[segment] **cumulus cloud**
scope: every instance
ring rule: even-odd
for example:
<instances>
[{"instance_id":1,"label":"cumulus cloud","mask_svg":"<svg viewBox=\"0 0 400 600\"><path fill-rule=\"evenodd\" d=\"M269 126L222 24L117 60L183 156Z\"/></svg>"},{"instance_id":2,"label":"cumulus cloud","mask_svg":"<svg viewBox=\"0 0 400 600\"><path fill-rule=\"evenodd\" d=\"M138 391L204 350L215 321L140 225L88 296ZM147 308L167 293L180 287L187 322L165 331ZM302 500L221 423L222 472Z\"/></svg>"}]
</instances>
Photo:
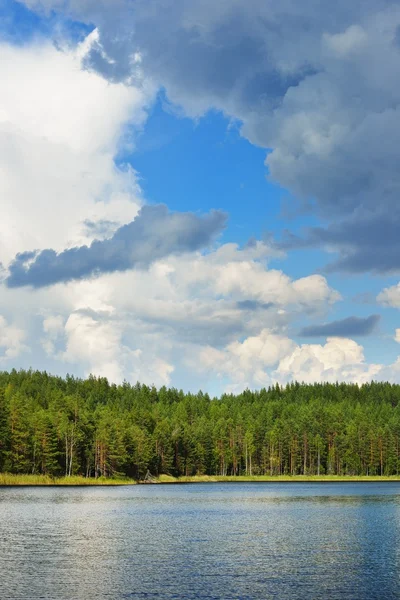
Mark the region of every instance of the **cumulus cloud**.
<instances>
[{"instance_id":1,"label":"cumulus cloud","mask_svg":"<svg viewBox=\"0 0 400 600\"><path fill-rule=\"evenodd\" d=\"M188 115L199 117L212 107L242 121L242 133L252 142L269 150L266 162L271 178L308 204L311 199L316 212L335 223L335 227L319 228L304 235L306 243L316 245L333 244L340 256L331 268L349 271L392 271L400 268L397 239L392 235L400 221L398 198L400 183L397 142L400 132L400 83L397 75L400 58L400 8L395 0L342 0L332 3L310 0L299 3L295 0L276 2L260 0L245 4L238 0L228 2L169 0L130 1L126 0L95 2L91 0L24 0L30 7L68 11L74 18L97 25L98 35L85 58L85 65L112 81L136 81L138 69L166 90L171 101L182 106Z\"/></svg>"},{"instance_id":2,"label":"cumulus cloud","mask_svg":"<svg viewBox=\"0 0 400 600\"><path fill-rule=\"evenodd\" d=\"M43 348L48 356L53 356L56 352L56 345L59 339L63 336L64 330L64 318L60 315L49 315L43 319L42 327L43 327L44 336L41 341Z\"/></svg>"},{"instance_id":3,"label":"cumulus cloud","mask_svg":"<svg viewBox=\"0 0 400 600\"><path fill-rule=\"evenodd\" d=\"M204 254L200 252L171 256L155 261L147 270L133 270L103 274L97 278L72 281L65 285L58 284L44 290L38 287L34 295L29 295L27 288L5 288L6 296L14 297L18 293L29 299L30 311L33 301L31 296L38 297L35 303L39 306L44 303L51 310L60 305L67 316L73 311L90 309L99 314L111 314L115 320L141 327L175 343L211 344L220 347L240 337L256 333L263 327L278 326L284 328L290 322L306 313L315 315L324 313L341 296L320 276L293 280L280 271L267 269L266 257L274 256L273 250L260 243L256 246L241 248L234 244L226 244ZM236 282L241 279L243 271L247 273L247 278L239 287Z\"/></svg>"},{"instance_id":4,"label":"cumulus cloud","mask_svg":"<svg viewBox=\"0 0 400 600\"><path fill-rule=\"evenodd\" d=\"M9 275L5 280L8 287L18 287L28 285L39 287L114 271L124 271L133 267L146 268L154 261L169 255L195 251L208 246L221 231L225 224L226 215L219 211L214 211L204 216L198 216L193 213L170 213L165 205L142 207L134 221L117 229L112 237L101 241L95 240L88 246L74 247L57 254L52 248L36 252L19 253L9 267Z\"/></svg>"},{"instance_id":5,"label":"cumulus cloud","mask_svg":"<svg viewBox=\"0 0 400 600\"><path fill-rule=\"evenodd\" d=\"M330 382L343 381L356 382L361 384L371 380L381 371L382 365L366 363L362 346L349 338L327 338L325 345L311 345L305 344L298 347L280 362L274 374L275 378L281 382L287 382L292 380L303 381L310 384L316 381L326 381Z\"/></svg>"},{"instance_id":6,"label":"cumulus cloud","mask_svg":"<svg viewBox=\"0 0 400 600\"><path fill-rule=\"evenodd\" d=\"M170 262L170 280L176 285L185 285L185 289L200 298L206 294L234 300L240 304L235 307L252 311L255 306L261 306L265 309L289 307L293 310L313 311L333 304L342 298L340 294L329 286L326 278L320 275L312 275L293 280L281 270L268 268L267 261L277 256L275 250L266 244L257 241L257 244L240 249L237 244L225 244L214 252L190 260L190 264L184 261Z\"/></svg>"},{"instance_id":7,"label":"cumulus cloud","mask_svg":"<svg viewBox=\"0 0 400 600\"><path fill-rule=\"evenodd\" d=\"M380 315L371 315L365 318L353 316L343 319L320 325L313 325L305 327L300 330L299 335L303 337L342 337L363 336L370 335L374 330L380 319Z\"/></svg>"},{"instance_id":8,"label":"cumulus cloud","mask_svg":"<svg viewBox=\"0 0 400 600\"><path fill-rule=\"evenodd\" d=\"M400 282L396 285L385 288L378 294L377 299L378 302L385 306L396 308L400 308Z\"/></svg>"},{"instance_id":9,"label":"cumulus cloud","mask_svg":"<svg viewBox=\"0 0 400 600\"><path fill-rule=\"evenodd\" d=\"M4 289L0 299L0 313L5 310L11 314L27 314L25 333L32 346L32 366L49 368L61 373L69 371L82 375L90 373L105 374L113 380L144 381L148 383L181 385L185 380L189 390L204 386L204 373L199 375L196 369L188 370L185 358L210 347L217 352L244 339L258 336L261 330L274 328L275 339L284 338L288 326L304 318L304 314L323 314L339 297L322 276L300 284L281 272L268 269L268 260L275 252L263 243L254 246L241 248L234 244L226 244L208 252L168 256L151 264L148 269L106 273L96 278L75 280L32 291L29 287ZM247 287L235 285L244 270L250 273ZM224 277L222 288L221 281L224 270L230 274ZM303 297L296 294L301 287L304 291ZM43 362L40 353L43 349L46 354ZM208 385L213 387L216 381L210 380ZM274 301L263 301L273 296ZM215 371L209 370L210 378Z\"/></svg>"},{"instance_id":10,"label":"cumulus cloud","mask_svg":"<svg viewBox=\"0 0 400 600\"><path fill-rule=\"evenodd\" d=\"M142 127L147 115L145 108L152 102L153 90L145 80L137 87L109 83L96 73L90 73L81 68L82 60L93 42L93 35L77 48L56 49L49 41L34 42L22 46L0 43L0 78L4 83L0 101L0 193L2 200L0 210L0 261L6 265L20 250L44 247L53 248L58 252L68 247L89 243L100 234L84 224L112 221L111 234L122 224L131 222L143 203L135 172L129 166L117 168L114 162L124 128L129 123L133 131Z\"/></svg>"},{"instance_id":11,"label":"cumulus cloud","mask_svg":"<svg viewBox=\"0 0 400 600\"><path fill-rule=\"evenodd\" d=\"M112 382L120 383L125 379L160 386L169 384L174 367L150 348L139 348L137 338L135 343L127 345L123 339L127 328L130 324L124 323L123 319L115 319L109 314L102 314L89 310L77 310L72 312L65 323L63 318L59 315L44 319L43 328L47 335L45 342L54 343L55 337L63 335L64 347L58 350L58 360L65 363L70 363L83 370L85 375L93 374L99 376L106 377Z\"/></svg>"},{"instance_id":12,"label":"cumulus cloud","mask_svg":"<svg viewBox=\"0 0 400 600\"><path fill-rule=\"evenodd\" d=\"M8 323L6 319L0 314L0 364L6 363L8 361L16 359L21 353L29 351L29 347L25 344L26 338L26 332L18 326Z\"/></svg>"},{"instance_id":13,"label":"cumulus cloud","mask_svg":"<svg viewBox=\"0 0 400 600\"><path fill-rule=\"evenodd\" d=\"M297 379L309 381L316 379L362 381L381 376L378 367L365 363L361 346L350 340L333 338L323 345L296 344L287 334L288 327L302 319L305 311L325 311L329 298L335 299L335 292L328 287L328 295L313 285L309 286L308 304L298 303L292 289L296 282L286 277L265 279L262 296L274 293L275 303L260 310L252 304L238 307L241 297L258 298L259 286L247 289L225 286L225 293L220 291L219 280L225 268L237 264L240 273L244 262L254 269L254 281L263 272L260 267L269 250L258 248L258 258L249 258L250 249L227 245L206 254L171 256L152 264L148 270L105 274L93 280L84 279L37 290L34 295L27 289L5 288L0 304L7 302L8 308L15 303L14 296L18 294L19 303L26 304L32 323L36 317L41 321L43 333L40 342L49 352L58 370L64 373L72 367L75 373L105 375L113 381L136 380L163 385L186 383L189 389L200 387L212 390L218 386L229 391L238 391L247 387L256 387ZM48 312L41 317L43 305ZM263 265L264 273L269 273L267 265ZM278 280L281 288L275 288Z\"/></svg>"},{"instance_id":14,"label":"cumulus cloud","mask_svg":"<svg viewBox=\"0 0 400 600\"><path fill-rule=\"evenodd\" d=\"M169 258L154 264L148 272L133 272L117 278L109 287L103 303L118 307L118 311L128 311L164 331L166 336L202 344L223 345L238 337L259 331L263 327L275 325L285 327L287 323L305 313L322 314L341 297L327 282L324 277L312 276L294 280L276 269L269 269L264 257L273 255L273 251L262 243L250 248L240 248L234 244L225 244L213 252ZM141 289L141 295L122 293L124 289ZM254 308L262 305L262 310Z\"/></svg>"},{"instance_id":15,"label":"cumulus cloud","mask_svg":"<svg viewBox=\"0 0 400 600\"><path fill-rule=\"evenodd\" d=\"M227 389L244 389L248 387L257 387L268 386L272 381L270 369L295 348L293 341L284 336L274 333L267 329L263 329L258 336L252 336L246 339L242 343L237 341L230 344L221 351L211 347L204 347L196 354L196 363L189 359L188 363L195 369L214 372L218 378L227 378L232 381Z\"/></svg>"},{"instance_id":16,"label":"cumulus cloud","mask_svg":"<svg viewBox=\"0 0 400 600\"><path fill-rule=\"evenodd\" d=\"M86 370L86 374L91 373L107 377L112 381L119 382L123 380L124 367L130 356L132 351L121 344L121 327L116 323L103 321L83 312L74 312L69 317L65 325L66 349L61 355L62 360L73 363L81 363Z\"/></svg>"},{"instance_id":17,"label":"cumulus cloud","mask_svg":"<svg viewBox=\"0 0 400 600\"><path fill-rule=\"evenodd\" d=\"M278 383L283 384L295 380L310 383L317 381L345 381L362 383L372 379L382 370L382 365L366 364L362 347L352 340L343 338L328 338L324 345L310 344L297 345L294 341L283 335L276 334L271 330L263 330L259 335L250 337L242 342L236 342L219 351L209 347L203 348L196 356L196 362L188 359L189 364L200 371L212 370L220 379L228 378L231 382L225 387L226 391L238 392L246 388L262 387Z\"/></svg>"}]
</instances>

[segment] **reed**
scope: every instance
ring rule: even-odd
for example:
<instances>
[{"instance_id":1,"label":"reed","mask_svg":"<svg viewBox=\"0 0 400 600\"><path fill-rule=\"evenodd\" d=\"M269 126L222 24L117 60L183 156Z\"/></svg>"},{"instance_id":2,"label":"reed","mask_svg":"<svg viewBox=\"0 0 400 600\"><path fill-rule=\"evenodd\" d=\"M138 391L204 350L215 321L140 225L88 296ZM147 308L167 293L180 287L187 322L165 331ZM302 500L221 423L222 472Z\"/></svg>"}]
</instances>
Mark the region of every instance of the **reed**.
<instances>
[{"instance_id":1,"label":"reed","mask_svg":"<svg viewBox=\"0 0 400 600\"><path fill-rule=\"evenodd\" d=\"M333 475L311 476L298 475L294 476L285 475L281 476L269 476L265 475L255 476L211 476L205 475L176 477L165 474L153 479L152 483L158 484L175 483L206 483L229 482L320 482L373 482L371 481L381 482L400 481L400 476L339 476ZM88 478L80 476L75 476L55 478L45 475L19 474L0 473L0 486L111 486L132 485L144 482L138 482L132 479L124 478L107 478L103 477L95 478Z\"/></svg>"},{"instance_id":2,"label":"reed","mask_svg":"<svg viewBox=\"0 0 400 600\"><path fill-rule=\"evenodd\" d=\"M119 479L99 477L100 478L88 478L80 476L74 476L58 478L54 478L46 475L32 475L18 474L0 473L0 486L52 486L56 485L61 486L73 486L120 485L131 485L137 483L133 480L124 478Z\"/></svg>"},{"instance_id":3,"label":"reed","mask_svg":"<svg viewBox=\"0 0 400 600\"><path fill-rule=\"evenodd\" d=\"M381 482L392 481L400 481L400 476L354 476L322 475L318 476L298 475L293 476L287 475L277 476L279 475L271 476L264 475L254 476L210 476L206 475L198 476L182 476L178 478L168 475L160 475L157 479L157 483L191 483L226 482L334 482L336 481L341 482L362 481L366 482L377 481Z\"/></svg>"}]
</instances>

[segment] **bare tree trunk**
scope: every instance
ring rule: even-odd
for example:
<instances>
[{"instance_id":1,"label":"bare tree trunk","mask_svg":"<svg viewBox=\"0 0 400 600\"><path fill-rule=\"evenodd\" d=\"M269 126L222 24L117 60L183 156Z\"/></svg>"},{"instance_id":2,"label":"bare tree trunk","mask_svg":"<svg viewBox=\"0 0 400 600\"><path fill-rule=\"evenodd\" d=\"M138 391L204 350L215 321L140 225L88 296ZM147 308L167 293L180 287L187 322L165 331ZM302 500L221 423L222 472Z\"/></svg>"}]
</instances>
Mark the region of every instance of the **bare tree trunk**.
<instances>
[{"instance_id":1,"label":"bare tree trunk","mask_svg":"<svg viewBox=\"0 0 400 600\"><path fill-rule=\"evenodd\" d=\"M67 478L68 474L69 456L68 447L68 434L66 434L65 437L65 466L66 464L65 471L65 475Z\"/></svg>"},{"instance_id":2,"label":"bare tree trunk","mask_svg":"<svg viewBox=\"0 0 400 600\"><path fill-rule=\"evenodd\" d=\"M35 472L35 468L36 454L36 441L35 439L33 450L33 457L32 470L32 474L36 473Z\"/></svg>"},{"instance_id":3,"label":"bare tree trunk","mask_svg":"<svg viewBox=\"0 0 400 600\"><path fill-rule=\"evenodd\" d=\"M270 476L274 475L273 474L273 459L274 447L272 443L270 450Z\"/></svg>"},{"instance_id":4,"label":"bare tree trunk","mask_svg":"<svg viewBox=\"0 0 400 600\"><path fill-rule=\"evenodd\" d=\"M70 451L69 472L69 476L71 476L72 472L73 455L74 437L74 431L73 428L71 432L70 443Z\"/></svg>"}]
</instances>

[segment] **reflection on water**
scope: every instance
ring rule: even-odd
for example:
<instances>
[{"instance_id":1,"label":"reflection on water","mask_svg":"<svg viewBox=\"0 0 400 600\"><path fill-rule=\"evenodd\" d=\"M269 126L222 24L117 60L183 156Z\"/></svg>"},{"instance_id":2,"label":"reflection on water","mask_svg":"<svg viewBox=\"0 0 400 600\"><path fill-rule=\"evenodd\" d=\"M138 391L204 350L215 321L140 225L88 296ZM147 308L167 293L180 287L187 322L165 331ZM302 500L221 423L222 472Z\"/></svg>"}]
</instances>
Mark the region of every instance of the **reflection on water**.
<instances>
[{"instance_id":1,"label":"reflection on water","mask_svg":"<svg viewBox=\"0 0 400 600\"><path fill-rule=\"evenodd\" d=\"M400 483L391 483L253 484L203 484L86 488L0 488L0 598L87 600L100 598L233 599L378 599L400 598L400 557L398 547L400 528Z\"/></svg>"}]
</instances>

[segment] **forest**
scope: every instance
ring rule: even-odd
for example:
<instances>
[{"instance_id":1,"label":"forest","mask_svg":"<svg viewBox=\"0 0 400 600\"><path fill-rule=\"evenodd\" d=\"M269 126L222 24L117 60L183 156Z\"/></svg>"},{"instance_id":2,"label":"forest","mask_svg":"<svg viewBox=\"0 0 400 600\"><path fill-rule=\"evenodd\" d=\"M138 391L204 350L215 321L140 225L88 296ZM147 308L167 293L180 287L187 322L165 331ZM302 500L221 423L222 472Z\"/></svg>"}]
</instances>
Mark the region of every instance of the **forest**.
<instances>
[{"instance_id":1,"label":"forest","mask_svg":"<svg viewBox=\"0 0 400 600\"><path fill-rule=\"evenodd\" d=\"M0 472L20 474L43 474L52 476L119 477L143 479L148 471L154 476L169 474L174 476L211 475L398 475L400 468L400 385L374 382L362 385L340 383L307 385L296 382L287 385L213 398L200 391L194 394L164 387L158 389L137 383L110 384L106 378L90 376L86 379L52 376L45 372L12 370L0 373Z\"/></svg>"}]
</instances>

